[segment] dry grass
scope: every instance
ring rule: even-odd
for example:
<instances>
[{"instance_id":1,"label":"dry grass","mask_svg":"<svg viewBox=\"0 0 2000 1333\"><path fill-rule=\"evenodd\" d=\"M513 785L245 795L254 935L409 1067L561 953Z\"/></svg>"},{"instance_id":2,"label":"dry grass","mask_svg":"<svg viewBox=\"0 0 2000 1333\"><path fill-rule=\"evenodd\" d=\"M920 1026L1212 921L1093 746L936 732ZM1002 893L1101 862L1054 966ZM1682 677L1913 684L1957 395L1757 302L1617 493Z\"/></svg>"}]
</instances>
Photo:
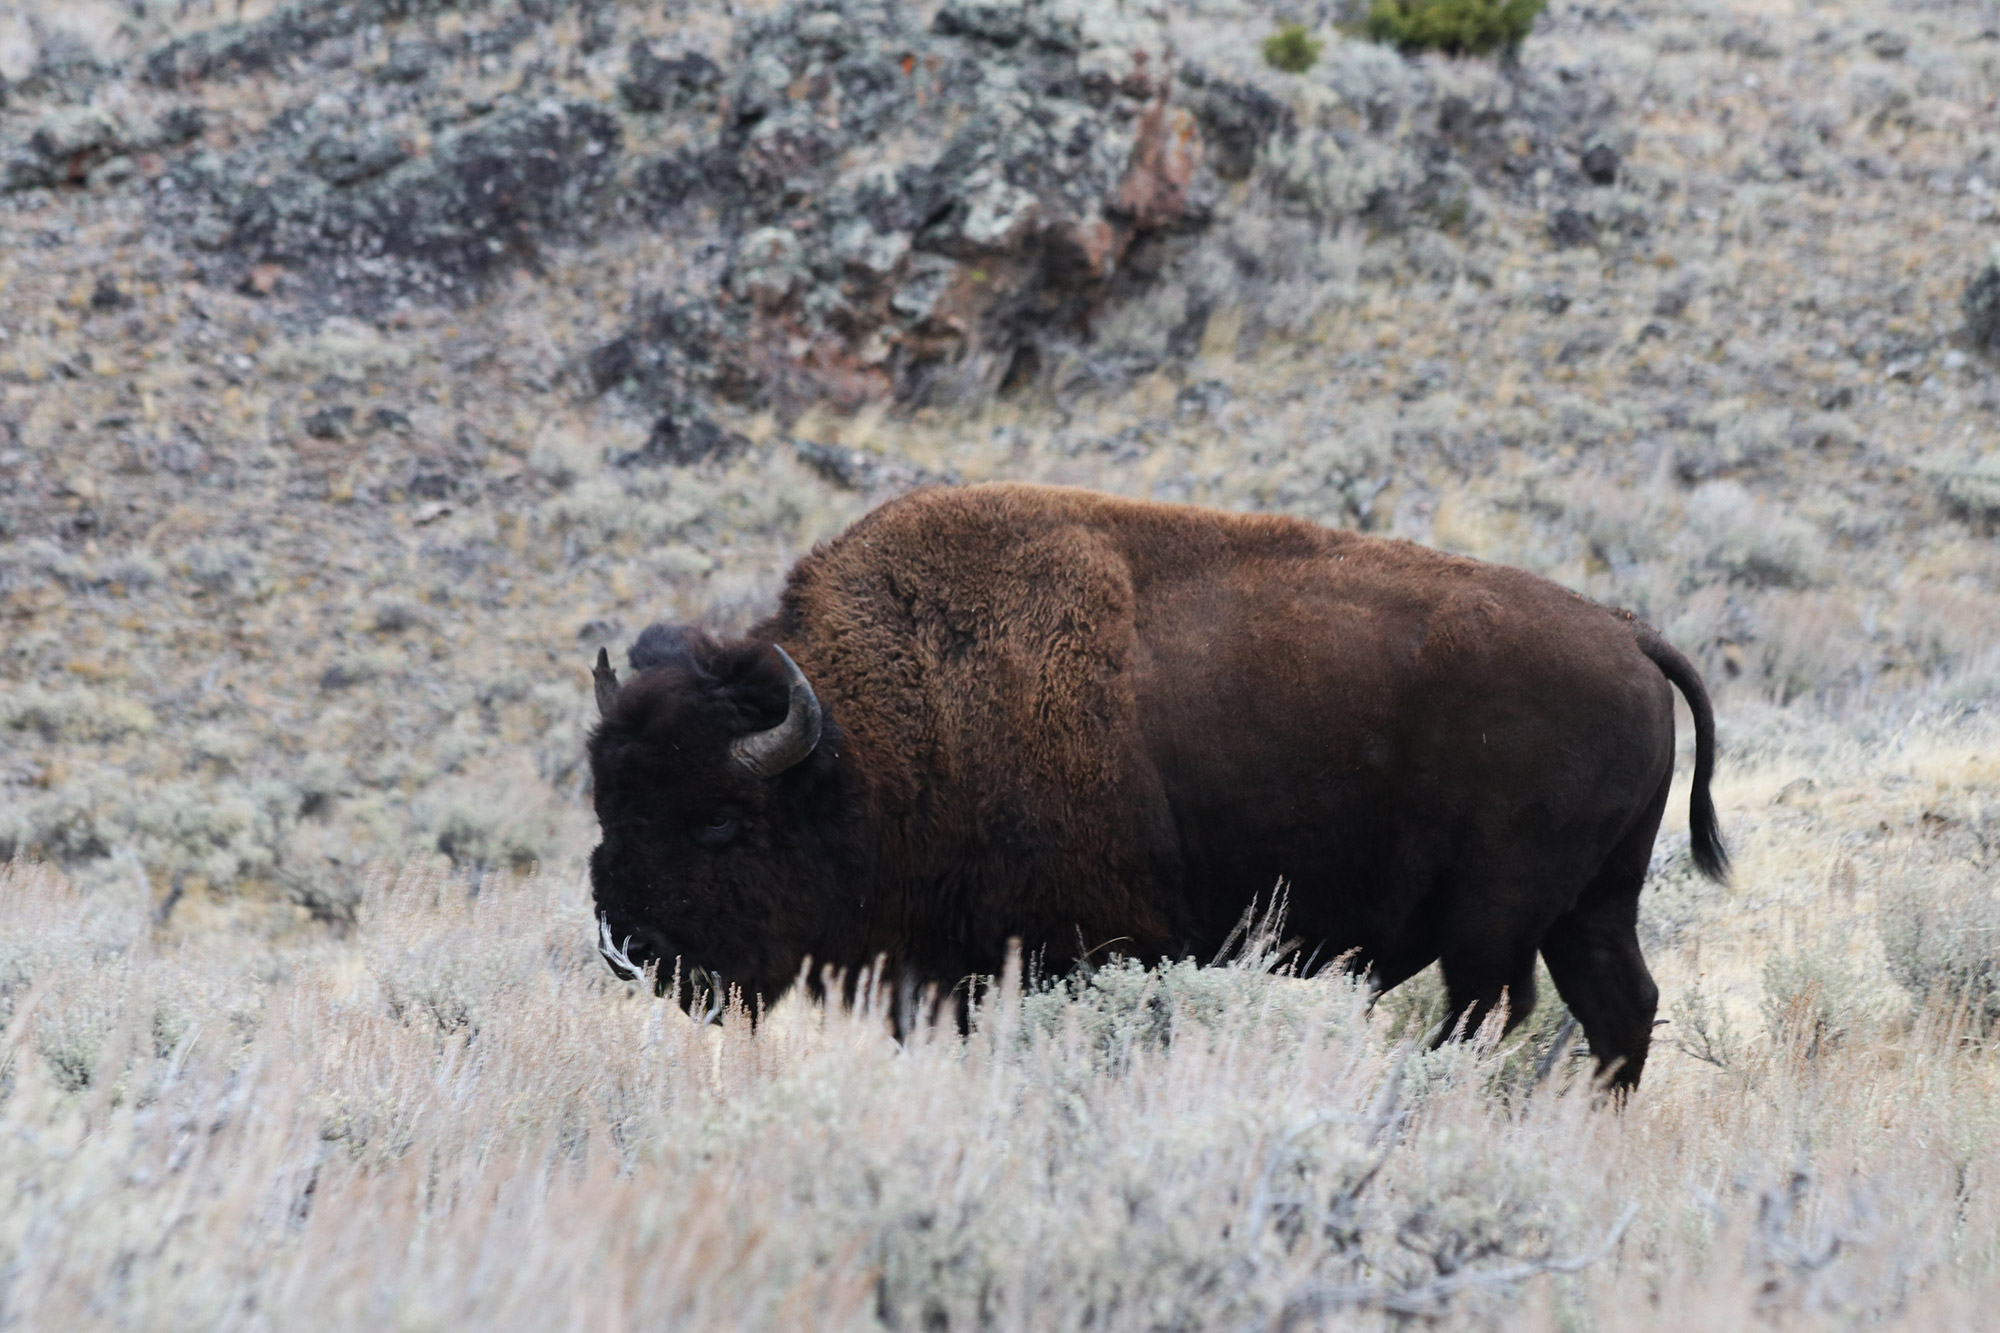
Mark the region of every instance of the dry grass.
<instances>
[{"instance_id":1,"label":"dry grass","mask_svg":"<svg viewBox=\"0 0 2000 1333\"><path fill-rule=\"evenodd\" d=\"M1666 864L1648 906L1670 1024L1641 1094L1622 1115L1597 1105L1575 1062L1549 1046L1561 1008L1552 1004L1519 1039L1423 1054L1407 1040L1430 1020L1423 981L1373 1009L1349 981L1274 975L1259 945L1231 967L1106 971L1057 991L1002 986L963 1040L947 1027L896 1045L877 1015L786 1004L755 1032L741 1011L707 1030L608 974L591 949L585 891L574 874L468 881L438 862L375 875L351 938L275 946L239 929L157 936L137 889L82 894L45 869L0 871L5 1093L0 1099L0 1319L24 1327L178 1327L1269 1328L1376 1327L1416 1313L1456 1326L1654 1328L1845 1325L1972 1328L2000 1288L2000 1065L1977 1024L1945 994L1920 1004L1893 984L1876 921L1938 885L1939 849L1891 839L1841 849L1822 829L1992 797L1991 732L1914 734L1884 760L1894 782L1847 759L1806 790L1782 755L1731 779L1742 876L1735 891L1695 888ZM1689 999L1725 1016L1721 1040L1698 1050ZM1953 896L1959 910L1991 898L1990 875Z\"/></svg>"}]
</instances>

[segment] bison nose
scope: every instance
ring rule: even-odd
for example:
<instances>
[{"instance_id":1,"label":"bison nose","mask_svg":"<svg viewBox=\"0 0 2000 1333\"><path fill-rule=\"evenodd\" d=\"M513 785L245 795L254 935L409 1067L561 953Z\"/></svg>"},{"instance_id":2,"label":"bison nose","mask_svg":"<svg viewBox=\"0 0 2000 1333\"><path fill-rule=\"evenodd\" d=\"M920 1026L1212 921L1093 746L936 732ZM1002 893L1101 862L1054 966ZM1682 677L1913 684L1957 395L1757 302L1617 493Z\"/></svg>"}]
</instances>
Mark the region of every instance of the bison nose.
<instances>
[{"instance_id":1,"label":"bison nose","mask_svg":"<svg viewBox=\"0 0 2000 1333\"><path fill-rule=\"evenodd\" d=\"M616 976L625 981L641 981L648 965L660 964L654 974L655 994L665 996L677 976L679 983L678 1004L703 1024L719 1021L726 1007L727 983L721 973L677 958L678 951L650 932L625 932L613 926L608 916L599 914L597 947L601 956Z\"/></svg>"}]
</instances>

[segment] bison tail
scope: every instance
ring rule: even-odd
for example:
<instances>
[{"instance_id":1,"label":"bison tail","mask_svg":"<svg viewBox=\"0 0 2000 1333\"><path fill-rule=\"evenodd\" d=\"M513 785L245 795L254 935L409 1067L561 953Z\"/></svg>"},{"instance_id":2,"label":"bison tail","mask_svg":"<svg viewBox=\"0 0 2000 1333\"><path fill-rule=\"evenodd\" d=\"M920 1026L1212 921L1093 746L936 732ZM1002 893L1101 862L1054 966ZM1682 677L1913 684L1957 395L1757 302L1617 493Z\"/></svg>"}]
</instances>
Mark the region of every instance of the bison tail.
<instances>
[{"instance_id":1,"label":"bison tail","mask_svg":"<svg viewBox=\"0 0 2000 1333\"><path fill-rule=\"evenodd\" d=\"M1690 805L1691 850L1695 865L1705 876L1720 883L1727 883L1731 861L1722 839L1710 790L1715 754L1714 720L1710 700L1702 679L1693 664L1649 626L1638 625L1638 646L1685 698L1693 718L1696 748Z\"/></svg>"}]
</instances>

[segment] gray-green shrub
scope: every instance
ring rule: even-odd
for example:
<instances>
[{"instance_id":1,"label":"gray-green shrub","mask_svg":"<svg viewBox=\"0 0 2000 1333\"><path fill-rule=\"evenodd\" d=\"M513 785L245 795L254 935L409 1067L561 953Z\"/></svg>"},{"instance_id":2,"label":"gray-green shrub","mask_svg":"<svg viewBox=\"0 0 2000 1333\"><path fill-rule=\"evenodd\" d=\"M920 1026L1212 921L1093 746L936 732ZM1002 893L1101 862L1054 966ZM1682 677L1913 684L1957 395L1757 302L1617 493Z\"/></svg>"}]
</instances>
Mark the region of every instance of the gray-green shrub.
<instances>
[{"instance_id":1,"label":"gray-green shrub","mask_svg":"<svg viewBox=\"0 0 2000 1333\"><path fill-rule=\"evenodd\" d=\"M1915 998L1965 1004L1972 1018L1985 1025L2000 1021L2000 867L1966 849L1946 846L1913 851L1910 871L1890 878L1878 892L1877 926L1891 976Z\"/></svg>"}]
</instances>

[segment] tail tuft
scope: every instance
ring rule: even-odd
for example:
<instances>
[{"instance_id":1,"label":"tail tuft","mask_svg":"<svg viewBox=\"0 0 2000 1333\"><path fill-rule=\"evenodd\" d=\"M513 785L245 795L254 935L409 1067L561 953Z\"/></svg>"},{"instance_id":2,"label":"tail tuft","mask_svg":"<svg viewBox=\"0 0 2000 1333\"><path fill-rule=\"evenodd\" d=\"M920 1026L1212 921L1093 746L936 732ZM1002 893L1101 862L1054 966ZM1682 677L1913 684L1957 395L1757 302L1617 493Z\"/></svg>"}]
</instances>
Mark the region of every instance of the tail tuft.
<instances>
[{"instance_id":1,"label":"tail tuft","mask_svg":"<svg viewBox=\"0 0 2000 1333\"><path fill-rule=\"evenodd\" d=\"M1690 830L1693 861L1702 874L1719 883L1728 883L1730 859L1719 829L1719 823L1710 791L1716 749L1713 715L1709 697L1699 674L1692 664L1648 625L1634 623L1639 647L1686 699L1694 722L1696 755L1690 803Z\"/></svg>"},{"instance_id":2,"label":"tail tuft","mask_svg":"<svg viewBox=\"0 0 2000 1333\"><path fill-rule=\"evenodd\" d=\"M1694 863L1703 875L1717 883L1728 884L1732 860L1720 834L1718 818L1706 783L1698 783L1691 799L1690 812L1691 847Z\"/></svg>"}]
</instances>

